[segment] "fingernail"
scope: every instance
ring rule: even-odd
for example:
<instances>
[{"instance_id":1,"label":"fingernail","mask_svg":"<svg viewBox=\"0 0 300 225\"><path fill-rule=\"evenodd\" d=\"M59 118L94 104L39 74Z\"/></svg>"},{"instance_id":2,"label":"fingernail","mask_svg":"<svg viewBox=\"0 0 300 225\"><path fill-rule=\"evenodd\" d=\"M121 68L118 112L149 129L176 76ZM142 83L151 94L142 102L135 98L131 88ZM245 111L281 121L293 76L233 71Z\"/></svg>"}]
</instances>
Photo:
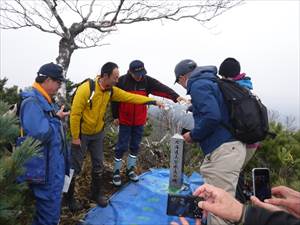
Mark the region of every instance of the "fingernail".
<instances>
[{"instance_id":1,"label":"fingernail","mask_svg":"<svg viewBox=\"0 0 300 225\"><path fill-rule=\"evenodd\" d=\"M198 207L202 208L203 206L203 201L199 201L198 203Z\"/></svg>"},{"instance_id":2,"label":"fingernail","mask_svg":"<svg viewBox=\"0 0 300 225\"><path fill-rule=\"evenodd\" d=\"M264 202L269 203L269 200L267 199L265 199Z\"/></svg>"}]
</instances>

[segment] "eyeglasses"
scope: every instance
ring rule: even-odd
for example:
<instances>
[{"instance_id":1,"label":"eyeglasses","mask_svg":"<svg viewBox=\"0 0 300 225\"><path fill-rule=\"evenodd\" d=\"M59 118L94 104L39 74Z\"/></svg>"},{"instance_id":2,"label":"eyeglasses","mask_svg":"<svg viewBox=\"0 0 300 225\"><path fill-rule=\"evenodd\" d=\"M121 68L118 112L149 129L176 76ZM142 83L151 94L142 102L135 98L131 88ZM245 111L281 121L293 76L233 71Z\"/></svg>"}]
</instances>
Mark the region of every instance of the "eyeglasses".
<instances>
[{"instance_id":1,"label":"eyeglasses","mask_svg":"<svg viewBox=\"0 0 300 225\"><path fill-rule=\"evenodd\" d=\"M62 84L62 80L50 78L52 80L56 82L60 85Z\"/></svg>"},{"instance_id":2,"label":"eyeglasses","mask_svg":"<svg viewBox=\"0 0 300 225\"><path fill-rule=\"evenodd\" d=\"M179 82L180 78L184 75L181 75L177 76L174 84Z\"/></svg>"}]
</instances>

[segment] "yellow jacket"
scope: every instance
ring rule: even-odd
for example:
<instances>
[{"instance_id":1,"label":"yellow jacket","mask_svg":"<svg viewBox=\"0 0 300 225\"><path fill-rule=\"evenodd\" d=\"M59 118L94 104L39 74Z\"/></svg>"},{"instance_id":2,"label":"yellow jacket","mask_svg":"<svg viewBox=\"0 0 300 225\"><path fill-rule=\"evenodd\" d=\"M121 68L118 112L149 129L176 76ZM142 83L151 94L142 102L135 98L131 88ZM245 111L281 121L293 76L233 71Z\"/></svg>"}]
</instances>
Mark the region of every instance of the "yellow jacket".
<instances>
[{"instance_id":1,"label":"yellow jacket","mask_svg":"<svg viewBox=\"0 0 300 225\"><path fill-rule=\"evenodd\" d=\"M99 132L103 129L104 123L104 116L107 109L107 106L111 98L112 101L133 103L136 104L144 104L155 100L152 98L127 92L114 86L112 92L112 97L111 95L111 91L102 91L98 83L99 76L95 80L95 92L92 101L92 108L91 110L88 101L90 95L90 91L89 82L86 82L79 86L74 97L73 102L71 107L70 120L70 124L71 134L73 139L78 139L80 134L91 135L95 134Z\"/></svg>"}]
</instances>

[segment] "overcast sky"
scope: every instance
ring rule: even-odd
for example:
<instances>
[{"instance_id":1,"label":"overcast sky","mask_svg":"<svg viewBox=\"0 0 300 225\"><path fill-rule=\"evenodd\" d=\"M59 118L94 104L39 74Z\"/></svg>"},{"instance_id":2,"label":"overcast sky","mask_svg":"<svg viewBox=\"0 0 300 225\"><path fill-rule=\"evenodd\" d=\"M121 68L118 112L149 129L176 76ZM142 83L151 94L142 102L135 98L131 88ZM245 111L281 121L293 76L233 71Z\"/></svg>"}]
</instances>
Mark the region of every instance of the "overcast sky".
<instances>
[{"instance_id":1,"label":"overcast sky","mask_svg":"<svg viewBox=\"0 0 300 225\"><path fill-rule=\"evenodd\" d=\"M296 126L300 127L299 119L300 115L299 40L299 21L300 1L294 0L274 1L269 0L265 1L248 1L244 4L234 8L207 24L205 28L196 22L188 20L177 22L147 22L119 27L119 30L104 40L109 45L97 48L74 51L67 76L76 83L87 77L94 77L105 62L114 61L119 65L121 74L126 73L130 61L137 59L144 61L148 74L173 88L181 95L185 95L185 91L178 85L174 85L174 68L177 62L183 59L190 58L194 60L200 65L218 65L227 57L234 57L240 61L242 67L242 71L251 77L254 85L254 92L258 94L267 107L277 111L283 116L293 116L297 118ZM1 64L0 77L6 76L9 80L8 86L15 85L22 87L30 85L36 76L36 72L41 65L55 60L58 53L58 37L44 33L34 29L22 29L24 30L6 31L1 30Z\"/></svg>"}]
</instances>

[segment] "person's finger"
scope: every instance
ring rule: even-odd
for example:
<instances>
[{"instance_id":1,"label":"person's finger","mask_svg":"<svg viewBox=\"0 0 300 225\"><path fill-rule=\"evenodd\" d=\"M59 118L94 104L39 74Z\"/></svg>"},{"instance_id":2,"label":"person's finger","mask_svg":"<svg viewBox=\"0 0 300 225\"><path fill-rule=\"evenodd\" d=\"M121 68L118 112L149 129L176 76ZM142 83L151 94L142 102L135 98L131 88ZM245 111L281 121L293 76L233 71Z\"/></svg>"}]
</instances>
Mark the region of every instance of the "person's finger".
<instances>
[{"instance_id":1,"label":"person's finger","mask_svg":"<svg viewBox=\"0 0 300 225\"><path fill-rule=\"evenodd\" d=\"M205 185L199 186L201 187L197 189L194 193L194 195L197 195L205 198L206 199L211 197L216 196L216 188L208 184L203 184Z\"/></svg>"},{"instance_id":2,"label":"person's finger","mask_svg":"<svg viewBox=\"0 0 300 225\"><path fill-rule=\"evenodd\" d=\"M263 207L265 203L261 202L256 196L252 196L250 197L252 204L253 204L260 207Z\"/></svg>"},{"instance_id":3,"label":"person's finger","mask_svg":"<svg viewBox=\"0 0 300 225\"><path fill-rule=\"evenodd\" d=\"M287 209L292 210L295 208L295 205L298 205L300 208L300 201L299 203L297 202L285 199L278 198L274 198L272 199L266 199L265 202L273 205L286 207ZM300 214L300 209L299 207L299 210L295 210L298 211L299 211Z\"/></svg>"},{"instance_id":4,"label":"person's finger","mask_svg":"<svg viewBox=\"0 0 300 225\"><path fill-rule=\"evenodd\" d=\"M282 209L277 206L272 205L267 203L265 203L261 201L256 197L255 196L251 196L251 199L250 197L252 204L254 204L256 206L267 209L267 210L274 211L279 211L284 210Z\"/></svg>"},{"instance_id":5,"label":"person's finger","mask_svg":"<svg viewBox=\"0 0 300 225\"><path fill-rule=\"evenodd\" d=\"M200 219L196 219L195 225L201 225L202 224Z\"/></svg>"},{"instance_id":6,"label":"person's finger","mask_svg":"<svg viewBox=\"0 0 300 225\"><path fill-rule=\"evenodd\" d=\"M298 211L293 210L295 209L290 209L289 208L288 213L290 213L296 217L300 219L300 212Z\"/></svg>"},{"instance_id":7,"label":"person's finger","mask_svg":"<svg viewBox=\"0 0 300 225\"><path fill-rule=\"evenodd\" d=\"M182 225L189 225L188 221L183 217L179 217L180 222L181 220Z\"/></svg>"},{"instance_id":8,"label":"person's finger","mask_svg":"<svg viewBox=\"0 0 300 225\"><path fill-rule=\"evenodd\" d=\"M204 210L209 212L213 212L214 214L214 207L213 203L212 203L208 201L199 201L198 206L200 208Z\"/></svg>"},{"instance_id":9,"label":"person's finger","mask_svg":"<svg viewBox=\"0 0 300 225\"><path fill-rule=\"evenodd\" d=\"M277 198L273 198L271 199L266 199L264 202L275 205L280 206L288 206L290 202L285 199Z\"/></svg>"},{"instance_id":10,"label":"person's finger","mask_svg":"<svg viewBox=\"0 0 300 225\"><path fill-rule=\"evenodd\" d=\"M274 187L271 189L272 195L274 195L280 197L284 197L287 193L287 189L283 186L276 186L278 187Z\"/></svg>"},{"instance_id":11,"label":"person's finger","mask_svg":"<svg viewBox=\"0 0 300 225\"><path fill-rule=\"evenodd\" d=\"M180 225L178 223L173 221L173 222L170 223L170 225Z\"/></svg>"},{"instance_id":12,"label":"person's finger","mask_svg":"<svg viewBox=\"0 0 300 225\"><path fill-rule=\"evenodd\" d=\"M204 184L202 185L196 189L193 193L194 196L197 196L205 191L206 189L207 184Z\"/></svg>"}]
</instances>

